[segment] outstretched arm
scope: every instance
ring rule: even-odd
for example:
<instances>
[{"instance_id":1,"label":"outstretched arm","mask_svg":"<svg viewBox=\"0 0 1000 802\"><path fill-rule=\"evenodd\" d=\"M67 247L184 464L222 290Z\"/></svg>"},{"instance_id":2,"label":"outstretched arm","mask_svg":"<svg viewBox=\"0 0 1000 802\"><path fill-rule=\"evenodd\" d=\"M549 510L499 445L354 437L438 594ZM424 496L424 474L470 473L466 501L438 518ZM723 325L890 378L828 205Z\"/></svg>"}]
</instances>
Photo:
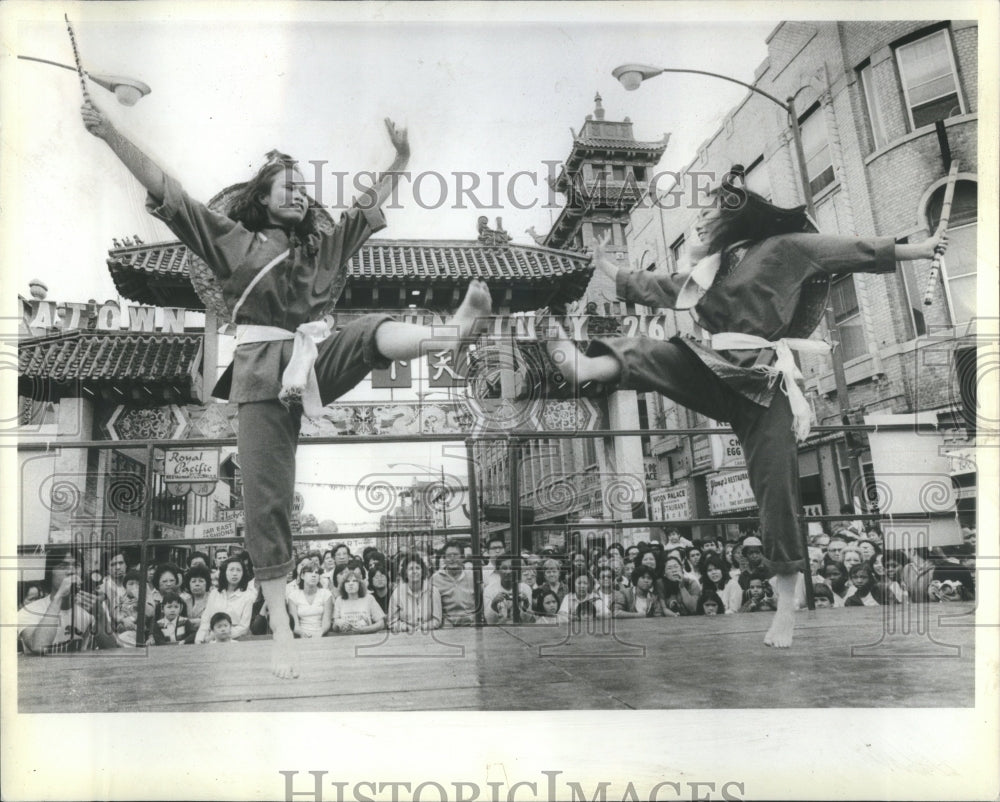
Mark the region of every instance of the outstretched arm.
<instances>
[{"instance_id":1,"label":"outstretched arm","mask_svg":"<svg viewBox=\"0 0 1000 802\"><path fill-rule=\"evenodd\" d=\"M165 172L133 143L116 129L103 113L89 100L82 107L83 122L89 132L100 139L104 140L125 166L139 181L153 197L160 201L164 199L165 187Z\"/></svg>"},{"instance_id":2,"label":"outstretched arm","mask_svg":"<svg viewBox=\"0 0 1000 802\"><path fill-rule=\"evenodd\" d=\"M385 123L390 140L396 152L396 157L388 169L380 175L379 181L359 198L358 205L365 209L381 207L398 182L400 175L405 169L409 160L410 152L406 128L398 128L389 118L385 118Z\"/></svg>"},{"instance_id":3,"label":"outstretched arm","mask_svg":"<svg viewBox=\"0 0 1000 802\"><path fill-rule=\"evenodd\" d=\"M894 248L896 261L906 261L924 259L933 259L936 253L944 253L948 244L947 230L942 226L935 233L923 241L916 243L897 243Z\"/></svg>"}]
</instances>

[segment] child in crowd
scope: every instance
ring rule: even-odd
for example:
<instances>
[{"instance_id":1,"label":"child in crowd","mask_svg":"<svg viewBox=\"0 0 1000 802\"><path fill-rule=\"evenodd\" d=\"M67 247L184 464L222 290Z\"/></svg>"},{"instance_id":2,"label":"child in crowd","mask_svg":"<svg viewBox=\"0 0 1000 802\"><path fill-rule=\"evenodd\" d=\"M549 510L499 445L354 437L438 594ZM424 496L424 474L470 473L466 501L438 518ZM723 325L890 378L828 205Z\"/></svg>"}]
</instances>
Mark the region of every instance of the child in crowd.
<instances>
[{"instance_id":1,"label":"child in crowd","mask_svg":"<svg viewBox=\"0 0 1000 802\"><path fill-rule=\"evenodd\" d=\"M318 567L311 562L300 573L299 579L296 587L286 594L286 604L293 623L293 634L300 638L315 638L322 637L330 630L332 615L332 596L331 591L320 585L321 576Z\"/></svg>"},{"instance_id":2,"label":"child in crowd","mask_svg":"<svg viewBox=\"0 0 1000 802\"><path fill-rule=\"evenodd\" d=\"M163 616L157 620L152 628L151 637L152 641L155 645L174 644L182 643L195 631L188 618L181 615L183 603L178 593L171 591L166 591L163 595L160 606Z\"/></svg>"},{"instance_id":3,"label":"child in crowd","mask_svg":"<svg viewBox=\"0 0 1000 802\"><path fill-rule=\"evenodd\" d=\"M833 607L840 607L844 606L844 601L848 588L847 589L848 578L841 564L836 562L829 562L821 572L825 578L833 593L834 599Z\"/></svg>"},{"instance_id":4,"label":"child in crowd","mask_svg":"<svg viewBox=\"0 0 1000 802\"><path fill-rule=\"evenodd\" d=\"M339 593L334 603L332 632L336 633L349 634L362 634L376 632L385 629L386 615L374 597L366 592L366 588L361 579L359 568L340 574Z\"/></svg>"},{"instance_id":5,"label":"child in crowd","mask_svg":"<svg viewBox=\"0 0 1000 802\"><path fill-rule=\"evenodd\" d=\"M589 573L582 572L575 575L571 583L573 590L565 596L558 611L559 620L564 623L575 617L577 607L583 602L592 597L593 581Z\"/></svg>"},{"instance_id":6,"label":"child in crowd","mask_svg":"<svg viewBox=\"0 0 1000 802\"><path fill-rule=\"evenodd\" d=\"M717 615L726 613L724 604L720 596L715 591L709 590L705 590L698 600L697 615Z\"/></svg>"},{"instance_id":7,"label":"child in crowd","mask_svg":"<svg viewBox=\"0 0 1000 802\"><path fill-rule=\"evenodd\" d=\"M742 612L775 611L776 607L769 593L769 589L765 580L756 577L750 580L749 586L744 595L744 603L740 610Z\"/></svg>"},{"instance_id":8,"label":"child in crowd","mask_svg":"<svg viewBox=\"0 0 1000 802\"><path fill-rule=\"evenodd\" d=\"M831 608L834 606L834 594L830 587L825 584L818 584L814 586L814 603L816 609Z\"/></svg>"},{"instance_id":9,"label":"child in crowd","mask_svg":"<svg viewBox=\"0 0 1000 802\"><path fill-rule=\"evenodd\" d=\"M560 601L556 592L550 589L543 589L537 601L535 624L557 624L559 620L558 615L560 605Z\"/></svg>"},{"instance_id":10,"label":"child in crowd","mask_svg":"<svg viewBox=\"0 0 1000 802\"><path fill-rule=\"evenodd\" d=\"M873 578L869 566L864 563L852 565L849 571L850 586L845 595L844 606L878 606L880 603L873 593L874 585Z\"/></svg>"},{"instance_id":11,"label":"child in crowd","mask_svg":"<svg viewBox=\"0 0 1000 802\"><path fill-rule=\"evenodd\" d=\"M117 595L114 617L119 642L124 646L135 646L136 633L138 616L138 602L142 577L140 572L135 570L128 570L125 575L124 582L125 592Z\"/></svg>"},{"instance_id":12,"label":"child in crowd","mask_svg":"<svg viewBox=\"0 0 1000 802\"><path fill-rule=\"evenodd\" d=\"M218 612L213 614L210 620L210 636L207 641L211 643L229 643L236 642L232 633L232 620L228 613L224 612Z\"/></svg>"}]
</instances>

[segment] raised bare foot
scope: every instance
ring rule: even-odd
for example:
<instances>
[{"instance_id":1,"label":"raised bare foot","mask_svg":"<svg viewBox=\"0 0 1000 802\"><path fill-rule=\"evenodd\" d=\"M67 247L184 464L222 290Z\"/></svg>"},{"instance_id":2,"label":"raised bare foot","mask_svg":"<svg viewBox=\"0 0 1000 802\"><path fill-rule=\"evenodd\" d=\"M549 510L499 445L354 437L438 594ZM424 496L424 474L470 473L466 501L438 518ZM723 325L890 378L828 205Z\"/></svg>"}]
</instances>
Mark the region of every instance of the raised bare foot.
<instances>
[{"instance_id":1,"label":"raised bare foot","mask_svg":"<svg viewBox=\"0 0 1000 802\"><path fill-rule=\"evenodd\" d=\"M271 671L277 677L283 679L293 679L299 677L297 646L294 641L293 633L287 627L274 632L272 644L272 654Z\"/></svg>"},{"instance_id":2,"label":"raised bare foot","mask_svg":"<svg viewBox=\"0 0 1000 802\"><path fill-rule=\"evenodd\" d=\"M483 280L475 279L470 284L464 299L456 312L449 322L459 328L458 336L462 339L474 336L485 326L492 311L492 299L487 285Z\"/></svg>"},{"instance_id":3,"label":"raised bare foot","mask_svg":"<svg viewBox=\"0 0 1000 802\"><path fill-rule=\"evenodd\" d=\"M764 638L764 643L769 646L777 648L787 648L791 646L793 640L794 620L794 613L791 611L779 611L775 615L770 627Z\"/></svg>"}]
</instances>

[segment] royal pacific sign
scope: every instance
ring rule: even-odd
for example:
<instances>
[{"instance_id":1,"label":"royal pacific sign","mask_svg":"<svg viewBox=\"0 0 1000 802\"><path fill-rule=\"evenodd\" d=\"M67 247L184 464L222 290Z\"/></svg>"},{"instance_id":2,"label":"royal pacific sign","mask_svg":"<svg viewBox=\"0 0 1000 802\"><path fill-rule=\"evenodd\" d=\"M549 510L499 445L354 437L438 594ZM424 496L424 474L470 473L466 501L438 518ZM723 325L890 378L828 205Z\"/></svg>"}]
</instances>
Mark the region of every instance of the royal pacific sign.
<instances>
[{"instance_id":1,"label":"royal pacific sign","mask_svg":"<svg viewBox=\"0 0 1000 802\"><path fill-rule=\"evenodd\" d=\"M180 333L185 332L185 318L187 310L182 308L129 305L124 309L114 300L103 302L59 302L47 300L31 300L25 303L20 324L20 334L33 337L65 331L84 329L94 329L102 331L118 331Z\"/></svg>"}]
</instances>

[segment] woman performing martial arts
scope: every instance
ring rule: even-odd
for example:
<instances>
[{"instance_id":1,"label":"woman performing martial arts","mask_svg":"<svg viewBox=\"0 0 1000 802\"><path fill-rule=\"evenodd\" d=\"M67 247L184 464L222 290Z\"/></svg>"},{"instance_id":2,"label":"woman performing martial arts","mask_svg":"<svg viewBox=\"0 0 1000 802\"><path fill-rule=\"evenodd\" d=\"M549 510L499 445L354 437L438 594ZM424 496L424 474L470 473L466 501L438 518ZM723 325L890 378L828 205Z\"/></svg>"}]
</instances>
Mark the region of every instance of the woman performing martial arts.
<instances>
[{"instance_id":1,"label":"woman performing martial arts","mask_svg":"<svg viewBox=\"0 0 1000 802\"><path fill-rule=\"evenodd\" d=\"M664 342L644 336L636 338L612 337L593 341L584 356L562 331L547 347L557 369L573 384L595 381L642 392L655 391L707 417L730 424L742 444L750 482L759 509L765 561L774 574L779 606L763 642L774 647L790 647L793 635L796 573L807 566L797 515L798 464L796 442L807 437L811 410L796 382L799 374L791 351L828 351L827 343L807 339L822 318L832 275L856 272L889 273L900 260L930 259L947 246L943 230L917 244L897 244L893 239L826 236L818 234L802 208L783 209L733 183L733 172L710 194L711 206L701 211L696 229L704 247L693 270L685 274L620 270L605 253L606 240L594 247L595 264L615 281L620 298L653 307L691 310L697 323L710 336L707 341L676 337Z\"/></svg>"},{"instance_id":2,"label":"woman performing martial arts","mask_svg":"<svg viewBox=\"0 0 1000 802\"><path fill-rule=\"evenodd\" d=\"M239 405L238 447L244 487L246 544L267 603L273 635L272 672L283 679L298 676L298 661L285 607L285 580L292 567L291 517L295 480L295 452L302 414L317 415L328 404L358 384L374 368L458 345L476 333L492 309L488 286L477 280L471 283L464 300L445 328L400 324L387 315L366 315L350 322L333 334L322 318L345 287L348 262L372 233L386 226L380 207L409 159L407 133L386 120L389 136L397 155L390 168L335 226L319 226L321 208L306 195L304 179L291 158L272 151L268 162L233 197L224 215L188 197L177 181L128 140L89 99L81 111L86 129L105 142L148 192L147 207L216 275L237 327L237 346L233 362L212 393Z\"/></svg>"}]
</instances>

